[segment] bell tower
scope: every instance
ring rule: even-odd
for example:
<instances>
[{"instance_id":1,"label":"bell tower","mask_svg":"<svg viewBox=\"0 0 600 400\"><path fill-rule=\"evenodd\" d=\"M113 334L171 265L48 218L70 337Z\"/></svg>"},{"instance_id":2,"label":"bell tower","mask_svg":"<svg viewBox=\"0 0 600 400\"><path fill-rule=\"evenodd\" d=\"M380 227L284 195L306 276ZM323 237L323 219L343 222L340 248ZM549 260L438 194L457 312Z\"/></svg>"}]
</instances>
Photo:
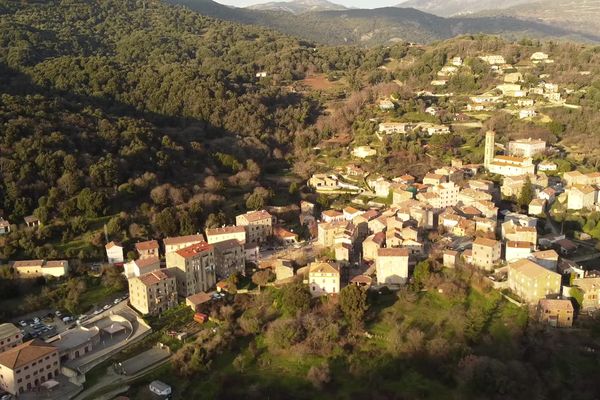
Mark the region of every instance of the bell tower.
<instances>
[{"instance_id":1,"label":"bell tower","mask_svg":"<svg viewBox=\"0 0 600 400\"><path fill-rule=\"evenodd\" d=\"M490 164L494 158L495 154L495 132L490 130L486 132L485 140L484 157L484 165L487 170Z\"/></svg>"}]
</instances>

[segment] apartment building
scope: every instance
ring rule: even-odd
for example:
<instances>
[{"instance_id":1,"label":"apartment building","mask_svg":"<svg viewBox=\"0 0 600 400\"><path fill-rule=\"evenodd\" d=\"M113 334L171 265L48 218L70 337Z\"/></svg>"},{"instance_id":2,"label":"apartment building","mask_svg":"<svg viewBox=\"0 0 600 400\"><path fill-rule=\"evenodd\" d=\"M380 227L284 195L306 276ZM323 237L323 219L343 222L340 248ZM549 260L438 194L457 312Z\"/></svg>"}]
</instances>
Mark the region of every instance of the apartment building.
<instances>
[{"instance_id":1,"label":"apartment building","mask_svg":"<svg viewBox=\"0 0 600 400\"><path fill-rule=\"evenodd\" d=\"M165 250L165 254L179 250L183 248L188 247L194 244L205 242L204 236L201 234L194 234L196 235L191 235L172 237L168 237L163 240Z\"/></svg>"},{"instance_id":2,"label":"apartment building","mask_svg":"<svg viewBox=\"0 0 600 400\"><path fill-rule=\"evenodd\" d=\"M178 290L178 294L183 297L187 297L200 292L207 291L216 284L216 270L214 248L213 244L203 243L199 243L176 251L166 255L166 263L168 268L175 268L175 272Z\"/></svg>"},{"instance_id":3,"label":"apartment building","mask_svg":"<svg viewBox=\"0 0 600 400\"><path fill-rule=\"evenodd\" d=\"M228 240L235 239L242 243L246 243L246 230L244 226L225 226L225 227L206 229L206 238L208 243L211 244Z\"/></svg>"},{"instance_id":4,"label":"apartment building","mask_svg":"<svg viewBox=\"0 0 600 400\"><path fill-rule=\"evenodd\" d=\"M215 271L217 279L224 279L235 273L245 274L245 254L244 245L235 239L230 239L224 241L213 243L216 270Z\"/></svg>"},{"instance_id":5,"label":"apartment building","mask_svg":"<svg viewBox=\"0 0 600 400\"><path fill-rule=\"evenodd\" d=\"M175 269L161 269L144 274L140 276L128 279L130 302L131 306L144 315L158 315L170 308L177 306L177 293L176 274Z\"/></svg>"},{"instance_id":6,"label":"apartment building","mask_svg":"<svg viewBox=\"0 0 600 400\"><path fill-rule=\"evenodd\" d=\"M139 242L135 244L135 248L138 253L139 258L150 258L159 257L159 246L158 241L154 240L148 240L150 241Z\"/></svg>"},{"instance_id":7,"label":"apartment building","mask_svg":"<svg viewBox=\"0 0 600 400\"><path fill-rule=\"evenodd\" d=\"M555 272L549 270L537 264L530 260L521 260L516 262L509 264L508 277L508 285L511 290L526 302L532 304L537 304L540 300L553 295L559 295L561 292L561 275Z\"/></svg>"},{"instance_id":8,"label":"apartment building","mask_svg":"<svg viewBox=\"0 0 600 400\"><path fill-rule=\"evenodd\" d=\"M236 216L236 226L244 226L246 230L246 240L250 243L261 243L267 240L273 233L273 217L266 210L262 210L258 211L253 211L240 215Z\"/></svg>"},{"instance_id":9,"label":"apartment building","mask_svg":"<svg viewBox=\"0 0 600 400\"><path fill-rule=\"evenodd\" d=\"M494 266L501 259L501 243L496 240L480 237L479 237L473 242L472 251L472 264L486 270L492 270Z\"/></svg>"},{"instance_id":10,"label":"apartment building","mask_svg":"<svg viewBox=\"0 0 600 400\"><path fill-rule=\"evenodd\" d=\"M58 376L60 368L60 364L59 353L57 348L38 339L35 339L30 341L23 343L0 354L0 389L16 396L33 390L43 383Z\"/></svg>"}]
</instances>

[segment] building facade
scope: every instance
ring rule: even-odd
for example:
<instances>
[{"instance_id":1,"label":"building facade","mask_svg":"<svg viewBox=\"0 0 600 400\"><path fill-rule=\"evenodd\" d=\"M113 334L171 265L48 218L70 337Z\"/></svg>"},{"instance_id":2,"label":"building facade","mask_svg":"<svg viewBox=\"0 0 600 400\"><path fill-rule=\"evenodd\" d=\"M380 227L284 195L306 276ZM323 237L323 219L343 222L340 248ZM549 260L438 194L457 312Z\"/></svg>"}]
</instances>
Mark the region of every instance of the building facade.
<instances>
[{"instance_id":1,"label":"building facade","mask_svg":"<svg viewBox=\"0 0 600 400\"><path fill-rule=\"evenodd\" d=\"M516 262L509 264L508 277L508 285L511 290L526 302L532 304L536 304L542 299L548 296L559 295L561 291L561 275L555 272L549 270L537 264L530 260L521 260Z\"/></svg>"},{"instance_id":2,"label":"building facade","mask_svg":"<svg viewBox=\"0 0 600 400\"><path fill-rule=\"evenodd\" d=\"M310 293L315 297L326 295L338 294L340 290L340 273L337 265L329 262L314 262L309 265L308 281Z\"/></svg>"},{"instance_id":3,"label":"building facade","mask_svg":"<svg viewBox=\"0 0 600 400\"><path fill-rule=\"evenodd\" d=\"M177 306L177 294L176 275L174 269L160 269L128 280L131 306L144 315L158 315L170 308Z\"/></svg>"},{"instance_id":4,"label":"building facade","mask_svg":"<svg viewBox=\"0 0 600 400\"><path fill-rule=\"evenodd\" d=\"M394 285L400 285L406 283L408 276L409 250L405 248L382 248L378 250L375 262L376 267L377 283L381 285L391 284Z\"/></svg>"},{"instance_id":5,"label":"building facade","mask_svg":"<svg viewBox=\"0 0 600 400\"><path fill-rule=\"evenodd\" d=\"M273 232L273 217L266 210L262 210L258 211L252 211L245 214L239 215L236 218L236 226L244 226L246 230L246 240L251 243L262 243L272 236Z\"/></svg>"},{"instance_id":6,"label":"building facade","mask_svg":"<svg viewBox=\"0 0 600 400\"><path fill-rule=\"evenodd\" d=\"M206 292L216 284L216 270L214 250L214 246L207 243L199 243L166 255L167 268L175 268L175 273L178 287L177 291L180 296L187 297L200 292Z\"/></svg>"}]
</instances>

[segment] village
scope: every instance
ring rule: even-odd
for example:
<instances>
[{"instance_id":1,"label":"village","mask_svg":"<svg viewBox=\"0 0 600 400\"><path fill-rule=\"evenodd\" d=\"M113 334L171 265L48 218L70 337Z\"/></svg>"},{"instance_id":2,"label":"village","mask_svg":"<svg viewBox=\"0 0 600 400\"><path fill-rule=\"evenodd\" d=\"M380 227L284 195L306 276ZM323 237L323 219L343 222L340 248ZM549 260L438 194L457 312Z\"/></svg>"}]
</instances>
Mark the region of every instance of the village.
<instances>
[{"instance_id":1,"label":"village","mask_svg":"<svg viewBox=\"0 0 600 400\"><path fill-rule=\"evenodd\" d=\"M41 385L50 391L59 386L71 389L54 393L54 398L79 392L84 374L104 360L153 330L144 318L157 317L183 304L190 307L198 324L209 322L208 305L243 289L236 286L240 280L253 281L259 292L262 286L279 286L298 281L306 285L313 297L336 297L344 287L353 285L376 293L383 290L396 291L411 283L416 267L434 264L444 268L476 268L509 302L530 310L529 316L553 328L571 328L580 319L600 308L600 271L583 264L600 257L595 240L583 231L569 237L556 217L569 213L586 214L600 209L600 172L560 171L555 160L563 151L537 138L512 139L506 146L497 142L496 131L483 132L483 163L473 163L457 158L420 176L407 165L405 175L393 176L369 172L365 165L379 153L375 144L354 146L350 157L329 170L317 171L307 181L300 204L249 211L235 216L235 224L206 229L203 233L137 242L131 249L115 241L106 242L104 263L118 268L127 279L128 291L90 314L63 317L64 327L52 331L38 320L2 324L0 330L0 388L9 394L24 398ZM454 112L452 123L480 126L473 114L501 109L522 120L542 119L544 106L575 107L565 103L559 87L543 75L540 83L528 88L523 81L522 66L507 64L501 55L485 55L480 57L502 80L495 91L471 96L464 110ZM429 137L450 134L454 129L450 123L395 121L384 114L397 108L397 100L392 97L379 100L377 107L384 117L378 119L374 142L416 133ZM69 274L69 260L15 260L9 265L20 278L51 277L61 279ZM430 85L442 91L450 77L463 68L463 60L456 55ZM547 54L536 52L530 58L532 65L553 63ZM425 113L434 118L443 111L431 100ZM171 389L161 382L153 382L156 394L168 395ZM31 215L24 220L27 229L39 228L40 220ZM0 220L0 234L10 233L11 225L8 220ZM421 98L435 99L452 95L423 92ZM135 250L134 259L127 255Z\"/></svg>"}]
</instances>

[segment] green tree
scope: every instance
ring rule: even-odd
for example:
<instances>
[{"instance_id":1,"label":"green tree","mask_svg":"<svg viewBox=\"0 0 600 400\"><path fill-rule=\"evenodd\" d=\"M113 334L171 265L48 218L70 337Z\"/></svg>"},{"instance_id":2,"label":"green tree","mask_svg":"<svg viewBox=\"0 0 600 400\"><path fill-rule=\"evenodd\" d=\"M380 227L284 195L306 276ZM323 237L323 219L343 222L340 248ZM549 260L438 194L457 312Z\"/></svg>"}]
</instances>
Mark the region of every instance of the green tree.
<instances>
[{"instance_id":1,"label":"green tree","mask_svg":"<svg viewBox=\"0 0 600 400\"><path fill-rule=\"evenodd\" d=\"M340 307L346 318L349 322L356 326L361 324L365 313L368 309L366 291L356 285L350 285L343 288L340 292L339 301Z\"/></svg>"},{"instance_id":2,"label":"green tree","mask_svg":"<svg viewBox=\"0 0 600 400\"><path fill-rule=\"evenodd\" d=\"M273 276L272 272L268 269L264 269L266 270L260 270L256 272L252 275L252 282L258 286L260 292L261 287L266 285L273 277Z\"/></svg>"},{"instance_id":3,"label":"green tree","mask_svg":"<svg viewBox=\"0 0 600 400\"><path fill-rule=\"evenodd\" d=\"M299 311L305 312L310 308L310 304L312 297L307 286L299 282L295 282L282 287L281 292L281 305L285 313L290 314L294 314Z\"/></svg>"},{"instance_id":4,"label":"green tree","mask_svg":"<svg viewBox=\"0 0 600 400\"><path fill-rule=\"evenodd\" d=\"M431 268L430 263L427 259L418 263L415 267L413 275L413 280L415 288L419 289L423 288L428 281L430 277L431 273Z\"/></svg>"},{"instance_id":5,"label":"green tree","mask_svg":"<svg viewBox=\"0 0 600 400\"><path fill-rule=\"evenodd\" d=\"M519 195L517 202L522 208L526 208L533 199L534 193L533 184L532 186L531 180L528 175Z\"/></svg>"}]
</instances>

